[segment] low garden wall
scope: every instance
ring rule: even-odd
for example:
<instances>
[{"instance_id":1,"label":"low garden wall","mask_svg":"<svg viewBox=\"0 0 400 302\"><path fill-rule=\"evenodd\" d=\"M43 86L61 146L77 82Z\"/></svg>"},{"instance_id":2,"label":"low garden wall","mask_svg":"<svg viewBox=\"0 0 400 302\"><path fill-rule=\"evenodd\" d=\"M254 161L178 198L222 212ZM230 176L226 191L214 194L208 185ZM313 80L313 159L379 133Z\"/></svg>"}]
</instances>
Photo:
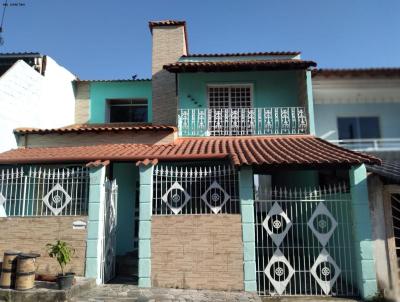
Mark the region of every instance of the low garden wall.
<instances>
[{"instance_id":1,"label":"low garden wall","mask_svg":"<svg viewBox=\"0 0 400 302\"><path fill-rule=\"evenodd\" d=\"M233 290L243 290L243 253L241 219L241 215L212 215L192 215L158 216L152 216L152 235L151 240L152 260L152 285L156 287L189 288L198 289Z\"/></svg>"},{"instance_id":2,"label":"low garden wall","mask_svg":"<svg viewBox=\"0 0 400 302\"><path fill-rule=\"evenodd\" d=\"M37 259L38 273L49 274L56 274L60 271L56 260L47 256L46 243L53 243L59 239L67 242L75 249L75 253L71 262L67 267L66 271L72 271L79 275L83 276L85 272L85 261L87 232L86 228L74 226L74 222L81 221L87 222L87 216L71 216L57 217L53 216L45 217L20 217L0 218L0 261L2 261L4 251L9 250L18 250L24 252L33 252L38 253L42 256Z\"/></svg>"}]
</instances>

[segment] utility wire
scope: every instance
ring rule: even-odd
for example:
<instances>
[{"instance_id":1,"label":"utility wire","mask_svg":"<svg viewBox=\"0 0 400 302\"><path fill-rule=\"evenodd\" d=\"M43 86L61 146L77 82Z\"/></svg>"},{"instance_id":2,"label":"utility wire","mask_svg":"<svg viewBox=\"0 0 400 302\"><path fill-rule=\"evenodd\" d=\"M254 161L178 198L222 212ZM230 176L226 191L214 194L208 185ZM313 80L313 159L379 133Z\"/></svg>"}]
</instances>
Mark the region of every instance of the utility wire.
<instances>
[{"instance_id":1,"label":"utility wire","mask_svg":"<svg viewBox=\"0 0 400 302\"><path fill-rule=\"evenodd\" d=\"M8 0L5 0L5 3L2 5L4 6L1 20L0 27L0 32L4 31L3 30L3 25L5 16L5 12L8 5Z\"/></svg>"}]
</instances>

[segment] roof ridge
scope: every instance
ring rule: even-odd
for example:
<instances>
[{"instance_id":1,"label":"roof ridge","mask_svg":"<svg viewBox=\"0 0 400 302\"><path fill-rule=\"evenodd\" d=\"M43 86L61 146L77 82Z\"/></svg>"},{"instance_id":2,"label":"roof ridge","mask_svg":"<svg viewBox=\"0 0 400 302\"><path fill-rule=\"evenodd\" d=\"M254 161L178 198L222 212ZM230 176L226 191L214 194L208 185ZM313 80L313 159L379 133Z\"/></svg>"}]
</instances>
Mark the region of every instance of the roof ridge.
<instances>
[{"instance_id":1,"label":"roof ridge","mask_svg":"<svg viewBox=\"0 0 400 302\"><path fill-rule=\"evenodd\" d=\"M301 51L265 51L261 52L242 52L222 53L204 53L190 54L184 55L181 57L213 57L234 56L246 56L267 55L297 55L301 54Z\"/></svg>"}]
</instances>

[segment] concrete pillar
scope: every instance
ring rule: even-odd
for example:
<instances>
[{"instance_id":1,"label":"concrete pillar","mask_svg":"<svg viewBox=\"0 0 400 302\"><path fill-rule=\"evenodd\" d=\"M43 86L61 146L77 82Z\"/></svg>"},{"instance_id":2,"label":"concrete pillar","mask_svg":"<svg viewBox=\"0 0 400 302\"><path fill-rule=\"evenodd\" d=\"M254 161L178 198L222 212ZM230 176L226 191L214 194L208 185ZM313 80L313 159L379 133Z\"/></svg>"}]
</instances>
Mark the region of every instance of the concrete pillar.
<instances>
[{"instance_id":1,"label":"concrete pillar","mask_svg":"<svg viewBox=\"0 0 400 302\"><path fill-rule=\"evenodd\" d=\"M102 243L104 220L105 186L106 166L96 167L90 168L90 178L89 193L88 214L87 238L86 261L86 266L85 277L96 278L96 283L99 284L102 282L101 277L101 265Z\"/></svg>"},{"instance_id":2,"label":"concrete pillar","mask_svg":"<svg viewBox=\"0 0 400 302\"><path fill-rule=\"evenodd\" d=\"M376 270L377 282L379 290L383 292L391 288L390 275L389 255L388 251L387 238L386 224L382 222L386 220L385 216L384 201L383 183L378 175L370 175L368 178L368 187L369 201L372 223L372 234L374 242L374 249L376 262L375 266Z\"/></svg>"},{"instance_id":3,"label":"concrete pillar","mask_svg":"<svg viewBox=\"0 0 400 302\"><path fill-rule=\"evenodd\" d=\"M354 237L354 246L356 257L357 281L360 294L363 299L370 299L377 294L377 285L374 256L374 247L372 233L372 226L370 213L368 203L367 175L365 165L361 165L356 167L352 167L349 173L350 179L352 206L353 223L354 227L353 231Z\"/></svg>"},{"instance_id":4,"label":"concrete pillar","mask_svg":"<svg viewBox=\"0 0 400 302\"><path fill-rule=\"evenodd\" d=\"M312 76L311 71L307 70L306 73L307 96L307 107L309 123L309 130L311 135L315 135L315 126L314 107L313 95L312 84Z\"/></svg>"},{"instance_id":5,"label":"concrete pillar","mask_svg":"<svg viewBox=\"0 0 400 302\"><path fill-rule=\"evenodd\" d=\"M151 287L151 224L152 208L153 186L153 173L154 165L146 165L140 164L139 167L140 189L139 198L139 287Z\"/></svg>"},{"instance_id":6,"label":"concrete pillar","mask_svg":"<svg viewBox=\"0 0 400 302\"><path fill-rule=\"evenodd\" d=\"M254 213L254 205L253 182L253 172L251 167L247 166L243 166L239 172L239 189L241 209L242 225L242 235L244 259L244 285L245 291L252 292L257 292L256 273L255 244Z\"/></svg>"}]
</instances>

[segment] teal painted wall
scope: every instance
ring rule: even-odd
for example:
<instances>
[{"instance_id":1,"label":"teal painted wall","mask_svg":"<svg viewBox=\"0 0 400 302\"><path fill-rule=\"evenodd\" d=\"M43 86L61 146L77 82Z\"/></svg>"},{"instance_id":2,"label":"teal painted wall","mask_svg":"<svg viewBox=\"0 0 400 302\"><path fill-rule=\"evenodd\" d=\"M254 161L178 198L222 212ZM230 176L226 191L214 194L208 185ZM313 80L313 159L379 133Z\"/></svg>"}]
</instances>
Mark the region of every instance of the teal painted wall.
<instances>
[{"instance_id":1,"label":"teal painted wall","mask_svg":"<svg viewBox=\"0 0 400 302\"><path fill-rule=\"evenodd\" d=\"M303 171L284 171L273 174L273 186L291 188L298 188L311 187L318 186L318 171L310 170Z\"/></svg>"},{"instance_id":2,"label":"teal painted wall","mask_svg":"<svg viewBox=\"0 0 400 302\"><path fill-rule=\"evenodd\" d=\"M179 107L184 109L197 108L207 108L207 84L240 84L249 83L254 85L253 95L254 107L293 106L300 106L299 102L298 93L299 88L298 83L297 71L256 71L252 72L224 72L202 73L183 73L178 75L178 79ZM189 94L195 101L188 99Z\"/></svg>"},{"instance_id":3,"label":"teal painted wall","mask_svg":"<svg viewBox=\"0 0 400 302\"><path fill-rule=\"evenodd\" d=\"M102 123L106 122L106 100L112 98L143 98L148 100L148 122L152 122L152 86L151 81L138 81L118 82L90 82L90 115L89 119L90 123Z\"/></svg>"},{"instance_id":4,"label":"teal painted wall","mask_svg":"<svg viewBox=\"0 0 400 302\"><path fill-rule=\"evenodd\" d=\"M116 247L117 255L123 255L133 250L134 241L134 211L137 204L135 193L135 187L138 176L138 169L134 163L113 163L113 176L117 179L118 188L117 222L117 238Z\"/></svg>"},{"instance_id":5,"label":"teal painted wall","mask_svg":"<svg viewBox=\"0 0 400 302\"><path fill-rule=\"evenodd\" d=\"M358 285L360 292L362 298L369 300L375 297L378 291L377 286L374 255L374 243L372 233L372 221L370 213L368 192L367 185L367 173L365 165L360 165L351 169L349 173L350 179L350 185L352 201L353 226L354 244L354 248L356 252L356 264L358 275Z\"/></svg>"}]
</instances>

